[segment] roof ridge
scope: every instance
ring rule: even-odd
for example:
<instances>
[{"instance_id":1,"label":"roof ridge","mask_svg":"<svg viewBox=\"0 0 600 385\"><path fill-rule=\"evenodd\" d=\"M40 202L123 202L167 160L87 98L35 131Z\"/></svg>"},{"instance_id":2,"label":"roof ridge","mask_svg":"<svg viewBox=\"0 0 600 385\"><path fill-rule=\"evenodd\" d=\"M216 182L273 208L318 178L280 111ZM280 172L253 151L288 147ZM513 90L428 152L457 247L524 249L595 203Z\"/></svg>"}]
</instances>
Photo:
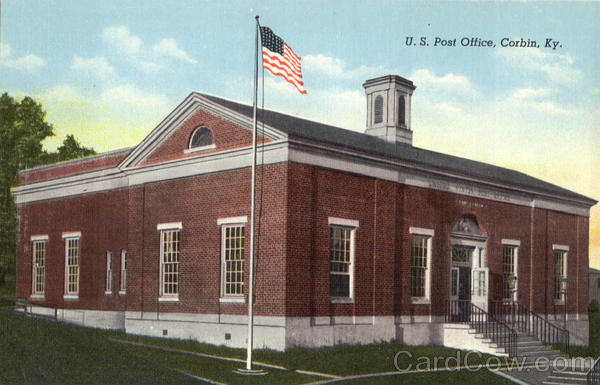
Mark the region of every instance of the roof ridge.
<instances>
[{"instance_id":1,"label":"roof ridge","mask_svg":"<svg viewBox=\"0 0 600 385\"><path fill-rule=\"evenodd\" d=\"M80 158L72 159L38 166L19 170L19 174L21 174L49 169L61 167L74 164L82 163L99 159L115 155L122 153L130 152L136 146L132 146L108 151Z\"/></svg>"},{"instance_id":2,"label":"roof ridge","mask_svg":"<svg viewBox=\"0 0 600 385\"><path fill-rule=\"evenodd\" d=\"M596 200L517 170L480 161L418 147L403 143L392 143L372 135L295 116L288 113L266 109L258 109L267 112L262 120L270 126L296 137L332 144L372 154L391 157L414 163L420 164L437 169L448 170L475 177L500 181L516 187L527 187L534 190L561 195L567 197L596 202ZM253 105L203 93L196 93L224 107L251 118Z\"/></svg>"}]
</instances>

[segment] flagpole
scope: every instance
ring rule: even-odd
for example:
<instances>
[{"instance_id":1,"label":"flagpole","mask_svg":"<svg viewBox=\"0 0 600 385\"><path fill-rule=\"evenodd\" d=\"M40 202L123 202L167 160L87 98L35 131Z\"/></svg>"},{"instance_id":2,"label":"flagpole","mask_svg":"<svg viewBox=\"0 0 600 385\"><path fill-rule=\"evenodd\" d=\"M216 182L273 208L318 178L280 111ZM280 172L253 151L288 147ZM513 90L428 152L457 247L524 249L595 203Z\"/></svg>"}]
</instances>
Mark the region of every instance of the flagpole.
<instances>
[{"instance_id":1,"label":"flagpole","mask_svg":"<svg viewBox=\"0 0 600 385\"><path fill-rule=\"evenodd\" d=\"M254 249L255 227L255 213L256 205L255 201L256 191L256 175L257 153L257 109L258 87L258 73L259 25L259 17L257 14L256 19L255 57L254 80L254 92L253 121L252 170L251 197L251 220L250 247L248 305L248 333L246 370L251 371L252 369L253 330L254 304Z\"/></svg>"}]
</instances>

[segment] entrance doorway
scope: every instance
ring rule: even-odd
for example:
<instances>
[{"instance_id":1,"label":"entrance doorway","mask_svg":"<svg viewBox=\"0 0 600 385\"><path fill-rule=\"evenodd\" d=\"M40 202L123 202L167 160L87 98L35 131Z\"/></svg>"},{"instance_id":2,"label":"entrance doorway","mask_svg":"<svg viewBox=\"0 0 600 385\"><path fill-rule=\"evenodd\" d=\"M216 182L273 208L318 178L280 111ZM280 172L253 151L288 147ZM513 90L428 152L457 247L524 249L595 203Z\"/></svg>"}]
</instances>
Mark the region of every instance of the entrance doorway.
<instances>
[{"instance_id":1,"label":"entrance doorway","mask_svg":"<svg viewBox=\"0 0 600 385\"><path fill-rule=\"evenodd\" d=\"M471 311L471 304L487 312L488 306L488 296L489 274L485 257L485 248L486 240L474 219L466 217L456 223L451 234L450 277L450 315L454 322L464 322L469 320Z\"/></svg>"}]
</instances>

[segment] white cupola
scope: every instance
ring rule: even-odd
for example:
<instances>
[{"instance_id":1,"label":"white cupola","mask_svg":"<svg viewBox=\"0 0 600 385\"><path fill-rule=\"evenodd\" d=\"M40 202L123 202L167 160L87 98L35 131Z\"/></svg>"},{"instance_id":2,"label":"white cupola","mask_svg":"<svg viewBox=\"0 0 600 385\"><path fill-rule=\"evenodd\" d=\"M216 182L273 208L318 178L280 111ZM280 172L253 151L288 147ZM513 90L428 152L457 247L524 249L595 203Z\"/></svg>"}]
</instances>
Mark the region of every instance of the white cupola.
<instances>
[{"instance_id":1,"label":"white cupola","mask_svg":"<svg viewBox=\"0 0 600 385\"><path fill-rule=\"evenodd\" d=\"M411 115L411 104L413 92L416 88L411 81L396 75L389 75L368 80L363 84L367 98L367 112L366 129L365 133L381 138L394 143L403 143L412 144Z\"/></svg>"}]
</instances>

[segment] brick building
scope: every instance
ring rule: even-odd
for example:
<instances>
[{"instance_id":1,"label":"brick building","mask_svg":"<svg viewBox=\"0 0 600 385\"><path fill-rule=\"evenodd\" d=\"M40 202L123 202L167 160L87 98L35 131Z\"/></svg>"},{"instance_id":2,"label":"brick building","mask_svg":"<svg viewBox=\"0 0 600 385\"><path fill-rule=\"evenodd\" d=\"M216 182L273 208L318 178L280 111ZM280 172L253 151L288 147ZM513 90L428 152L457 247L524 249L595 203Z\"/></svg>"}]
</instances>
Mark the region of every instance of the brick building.
<instances>
[{"instance_id":1,"label":"brick building","mask_svg":"<svg viewBox=\"0 0 600 385\"><path fill-rule=\"evenodd\" d=\"M367 127L363 134L270 111L258 111L259 123L257 228L255 346L283 350L293 346L325 346L334 344L397 340L410 344L453 344L444 337L449 301L468 301L486 311L497 301L515 299L533 311L558 322L566 313L572 342L587 343L589 210L594 200L515 171L422 149L412 146L411 107L414 83L394 75L366 81ZM238 347L246 345L248 266L245 259L249 237L252 107L205 94L192 93L137 146L96 156L22 171L13 193L18 209L18 297L29 300L32 311L55 314L66 321L148 335L186 338ZM559 286L568 279L566 294Z\"/></svg>"}]
</instances>

